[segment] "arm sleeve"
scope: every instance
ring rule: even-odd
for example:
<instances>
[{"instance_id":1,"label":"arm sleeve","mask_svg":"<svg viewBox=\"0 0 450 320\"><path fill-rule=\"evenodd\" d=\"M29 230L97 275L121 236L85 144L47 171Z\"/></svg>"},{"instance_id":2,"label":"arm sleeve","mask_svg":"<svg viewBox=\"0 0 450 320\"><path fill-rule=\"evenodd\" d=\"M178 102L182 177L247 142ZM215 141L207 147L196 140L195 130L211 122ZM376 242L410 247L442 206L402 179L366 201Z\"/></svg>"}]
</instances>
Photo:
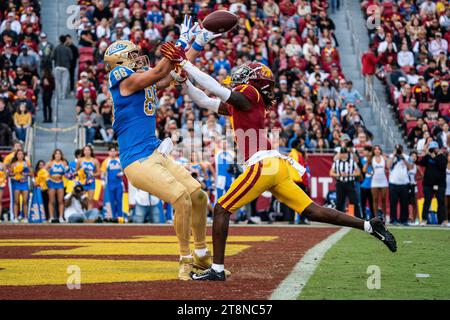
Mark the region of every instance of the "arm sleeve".
<instances>
[{"instance_id":1,"label":"arm sleeve","mask_svg":"<svg viewBox=\"0 0 450 320\"><path fill-rule=\"evenodd\" d=\"M222 86L213 78L205 73L201 71L190 62L186 61L182 66L185 71L197 82L204 88L208 88L208 92L209 91L220 99L221 101L226 102L230 98L231 94L231 90Z\"/></svg>"},{"instance_id":2,"label":"arm sleeve","mask_svg":"<svg viewBox=\"0 0 450 320\"><path fill-rule=\"evenodd\" d=\"M212 111L216 113L218 112L221 101L220 99L214 99L209 97L201 90L197 88L188 80L186 82L187 93L198 106Z\"/></svg>"}]
</instances>

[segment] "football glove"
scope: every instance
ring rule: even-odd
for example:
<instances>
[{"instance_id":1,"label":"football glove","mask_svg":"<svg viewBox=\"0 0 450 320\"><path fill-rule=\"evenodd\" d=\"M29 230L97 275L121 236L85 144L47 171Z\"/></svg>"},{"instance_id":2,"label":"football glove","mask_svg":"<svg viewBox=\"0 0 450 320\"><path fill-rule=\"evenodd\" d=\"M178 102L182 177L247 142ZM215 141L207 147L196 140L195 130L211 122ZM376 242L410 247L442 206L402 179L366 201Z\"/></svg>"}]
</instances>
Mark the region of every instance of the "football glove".
<instances>
[{"instance_id":1,"label":"football glove","mask_svg":"<svg viewBox=\"0 0 450 320\"><path fill-rule=\"evenodd\" d=\"M173 63L175 64L179 64L180 63L184 60L186 60L186 54L184 49L180 46L176 46L171 42L167 42L162 45L160 50L162 55Z\"/></svg>"},{"instance_id":2,"label":"football glove","mask_svg":"<svg viewBox=\"0 0 450 320\"><path fill-rule=\"evenodd\" d=\"M188 15L186 15L185 14L183 23L181 25L180 36L176 43L177 46L181 46L185 49L189 46L192 41L200 31L200 28L198 22L195 22L192 26L192 17Z\"/></svg>"},{"instance_id":3,"label":"football glove","mask_svg":"<svg viewBox=\"0 0 450 320\"><path fill-rule=\"evenodd\" d=\"M206 28L201 28L197 35L196 34L195 40L192 46L195 50L199 51L203 51L204 46L212 40L217 38L221 36L221 33L214 33L205 29Z\"/></svg>"}]
</instances>

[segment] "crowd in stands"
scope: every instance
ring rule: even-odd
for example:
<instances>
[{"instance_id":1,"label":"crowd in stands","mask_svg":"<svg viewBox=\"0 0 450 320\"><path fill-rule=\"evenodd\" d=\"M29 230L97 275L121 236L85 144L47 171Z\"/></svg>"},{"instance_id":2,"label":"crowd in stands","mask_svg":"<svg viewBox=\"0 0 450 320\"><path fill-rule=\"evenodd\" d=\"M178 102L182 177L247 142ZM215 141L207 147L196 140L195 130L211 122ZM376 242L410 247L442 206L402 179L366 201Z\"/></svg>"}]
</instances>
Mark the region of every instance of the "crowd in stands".
<instances>
[{"instance_id":1,"label":"crowd in stands","mask_svg":"<svg viewBox=\"0 0 450 320\"><path fill-rule=\"evenodd\" d=\"M267 115L267 128L271 139L279 138L273 145L284 153L294 152L295 159L304 162L303 153L348 149L355 154L361 172L365 173L364 164L372 153L372 134L368 131L357 108L364 99L342 72L334 22L327 14L328 4L325 0L268 1L254 0L204 1L80 0L80 24L77 29L78 47L69 35L61 35L57 46L53 46L39 30L38 7L32 0L2 2L1 47L2 81L0 91L0 121L13 132L7 144L11 144L13 137L23 138L25 128L33 122L37 107L37 98L42 90L44 121L51 121L51 102L54 89L59 99L65 99L70 94L76 97L77 122L86 129L86 147L77 153L83 160L70 164L63 160L62 152L56 150L48 163L38 161L34 171L20 155L19 168L30 167L28 175L40 181L50 181L43 172L53 175L47 194L58 204L46 209L47 216L64 220L61 208L82 209L83 215L74 215L72 221L95 220L99 215L94 206L92 181L102 177L101 167L94 155L91 145L100 141L109 145L116 140L112 127L113 107L108 95L108 76L104 69L103 56L107 47L115 40L128 40L136 42L154 65L161 57L159 46L166 41L176 41L184 15L189 14L198 22L214 10L226 9L239 16L237 27L206 45L195 64L223 84L236 66L254 60L266 64L273 70L276 80L276 105ZM435 1L369 1L362 2L363 9L375 3L383 7L382 26L370 31L372 47L363 58L364 74L368 76L376 75L386 83L399 116L406 121L405 128L411 128L410 140L413 145L428 150L432 139L439 140L442 146L448 146L448 116L445 105L448 92L447 69L448 46L443 49L448 37L448 4ZM172 137L179 145L174 155L175 160L185 165L201 182L213 202L214 177L219 168L214 165L214 150L224 142L222 137L230 127L229 120L198 108L184 92L173 87L158 92L157 133L160 138ZM136 207L146 207L138 211L140 219L155 221L162 202L137 192ZM67 193L61 192L61 180L80 179L82 188ZM374 190L373 194L383 213L387 213L385 205L386 190ZM224 171L237 176L239 169L231 166ZM12 165L4 164L4 172L15 173ZM110 193L117 210L119 195ZM376 146L370 159L382 156ZM376 205L371 212L372 217L377 211ZM28 23L17 23L24 18Z\"/></svg>"},{"instance_id":2,"label":"crowd in stands","mask_svg":"<svg viewBox=\"0 0 450 320\"><path fill-rule=\"evenodd\" d=\"M80 0L81 10L81 23L79 27L79 65L80 79L76 89L78 122L86 128L88 144L100 139L106 143L115 139L111 126L112 108L107 92L107 76L104 71L103 55L110 42L118 40L129 40L138 44L149 57L152 65L160 59L159 46L164 42L177 40L179 33L179 27L185 14L193 15L194 21L200 21L213 10L226 9L239 16L238 26L206 46L196 64L223 83L234 67L251 60L257 60L271 67L276 77L276 92L277 104L268 116L267 125L271 132L278 132L281 137L281 148L289 149L299 140L305 150L320 152L335 148L339 143L339 136L345 131L362 146L371 143L372 135L364 126L364 121L358 111L358 106L363 99L360 93L352 87L351 79L346 79L341 69L338 43L334 34L335 25L327 14L328 4L325 0L269 1L148 1L100 0L92 1ZM220 135L226 133L227 121L197 109L183 93L172 87L159 92L160 104L158 111L158 133L161 139L171 134L170 127L180 129L187 126L188 121L202 121Z\"/></svg>"},{"instance_id":3,"label":"crowd in stands","mask_svg":"<svg viewBox=\"0 0 450 320\"><path fill-rule=\"evenodd\" d=\"M51 72L52 48L45 33L41 32L40 15L40 3L36 0L24 0L20 1L1 1L0 6L0 137L0 146L11 146L14 139L25 140L27 130L35 120L36 113L38 109L38 97L40 92L47 91L47 96L52 92L51 87L54 82Z\"/></svg>"},{"instance_id":4,"label":"crowd in stands","mask_svg":"<svg viewBox=\"0 0 450 320\"><path fill-rule=\"evenodd\" d=\"M450 24L450 6L448 1L434 0L400 0L392 1L364 0L361 4L363 11L368 15L380 14L379 24L368 31L370 36L370 48L362 57L364 75L371 77L375 76L385 83L388 96L396 117L402 126L410 148L415 149L421 154L432 141L437 141L440 147L450 150L450 133L449 129L450 117L450 92L449 87L450 75L449 70L450 62L449 58Z\"/></svg>"}]
</instances>

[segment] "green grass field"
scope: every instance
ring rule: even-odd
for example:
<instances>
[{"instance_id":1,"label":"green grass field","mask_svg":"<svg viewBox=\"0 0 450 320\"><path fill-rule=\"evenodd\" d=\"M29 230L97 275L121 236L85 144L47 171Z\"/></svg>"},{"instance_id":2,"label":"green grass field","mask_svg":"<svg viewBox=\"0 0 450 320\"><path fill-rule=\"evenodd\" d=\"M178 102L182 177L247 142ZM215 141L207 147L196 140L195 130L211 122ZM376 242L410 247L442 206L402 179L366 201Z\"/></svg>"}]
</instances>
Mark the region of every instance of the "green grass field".
<instances>
[{"instance_id":1,"label":"green grass field","mask_svg":"<svg viewBox=\"0 0 450 320\"><path fill-rule=\"evenodd\" d=\"M336 299L340 300L361 299L450 299L450 230L430 230L412 229L392 229L397 240L398 250L395 255L373 238L362 232L353 230L349 233L329 250L302 292L299 299ZM368 289L367 284L369 276L367 270L370 265L379 266L381 276L380 289ZM429 278L417 278L415 274L429 274Z\"/></svg>"}]
</instances>

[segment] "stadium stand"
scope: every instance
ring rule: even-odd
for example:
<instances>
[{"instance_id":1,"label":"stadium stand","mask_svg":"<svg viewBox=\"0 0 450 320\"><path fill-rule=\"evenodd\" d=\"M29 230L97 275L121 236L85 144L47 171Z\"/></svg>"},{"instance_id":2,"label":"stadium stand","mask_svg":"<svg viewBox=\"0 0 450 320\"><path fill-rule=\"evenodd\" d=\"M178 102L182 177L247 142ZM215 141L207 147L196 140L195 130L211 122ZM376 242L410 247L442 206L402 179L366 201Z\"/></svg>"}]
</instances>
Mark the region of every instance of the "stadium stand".
<instances>
[{"instance_id":1,"label":"stadium stand","mask_svg":"<svg viewBox=\"0 0 450 320\"><path fill-rule=\"evenodd\" d=\"M450 7L448 1L386 1L382 2L369 0L361 2L361 7L366 17L372 14L380 14L380 24L368 30L371 39L369 52L365 55L364 60L366 67L370 69L369 76L375 76L385 84L386 92L395 117L402 129L404 137L410 148L422 151L425 144L432 140L438 141L440 147L449 148L450 97L449 84L450 77L449 68L450 14Z\"/></svg>"},{"instance_id":2,"label":"stadium stand","mask_svg":"<svg viewBox=\"0 0 450 320\"><path fill-rule=\"evenodd\" d=\"M94 1L78 0L80 19L73 45L66 41L59 46L69 46L78 57L76 68L69 66L70 72L76 72L72 90L73 98L56 100L57 107L61 108L65 125L70 129L75 122L80 128L76 135L77 147L92 143L101 160L106 157L106 148L116 141L112 127L112 105L109 98L107 75L104 70L103 55L107 47L115 40L125 39L138 43L144 53L148 55L152 65L161 58L159 47L164 42L177 40L179 33L179 26L185 14L189 14L199 21L214 10L227 9L240 17L237 27L206 46L196 63L198 67L214 76L223 84L234 67L251 60L256 60L270 66L276 77L276 105L267 116L267 128L271 138L279 137L278 149L287 155L295 145L302 152L331 153L347 139L360 150L376 141L383 135L378 128L360 85L359 75L353 71L347 77L343 70L358 70L353 68L342 67L342 49L345 55L349 50L346 40L342 40L346 47L341 48L336 33L336 25L330 15L327 1L322 0L272 1L188 1L98 0ZM174 141L180 140L174 157L202 180L213 201L212 191L214 187L214 151L230 126L229 120L209 113L196 107L183 92L173 86L159 92L159 103L157 122L157 133L160 138L172 137ZM11 99L31 99L30 111L35 113L40 77L44 93L52 89L51 82L43 80L51 75L36 72L47 65L44 59L37 59L37 66L30 82L31 91L26 89L19 79L11 84L19 88L6 93ZM66 138L65 151L66 157L70 157L73 136L65 133L59 125L59 135L35 136L34 145L50 142L58 146L56 139ZM27 25L23 27L24 34L40 34L39 23L35 21L33 32ZM41 34L34 44L30 42L31 36L24 36L30 48L38 47L46 35ZM51 151L41 148L35 160L49 158ZM196 146L195 152L184 153L188 144ZM10 19L11 9L5 8L1 11ZM2 55L8 54L9 46L2 46ZM182 139L178 139L181 129L188 133ZM12 135L16 133L11 123L9 127ZM8 113L3 113L0 118L8 119ZM31 1L23 0L24 9ZM339 19L346 16L340 12ZM17 42L16 48L20 48L21 43ZM47 124L47 131L53 131Z\"/></svg>"}]
</instances>

